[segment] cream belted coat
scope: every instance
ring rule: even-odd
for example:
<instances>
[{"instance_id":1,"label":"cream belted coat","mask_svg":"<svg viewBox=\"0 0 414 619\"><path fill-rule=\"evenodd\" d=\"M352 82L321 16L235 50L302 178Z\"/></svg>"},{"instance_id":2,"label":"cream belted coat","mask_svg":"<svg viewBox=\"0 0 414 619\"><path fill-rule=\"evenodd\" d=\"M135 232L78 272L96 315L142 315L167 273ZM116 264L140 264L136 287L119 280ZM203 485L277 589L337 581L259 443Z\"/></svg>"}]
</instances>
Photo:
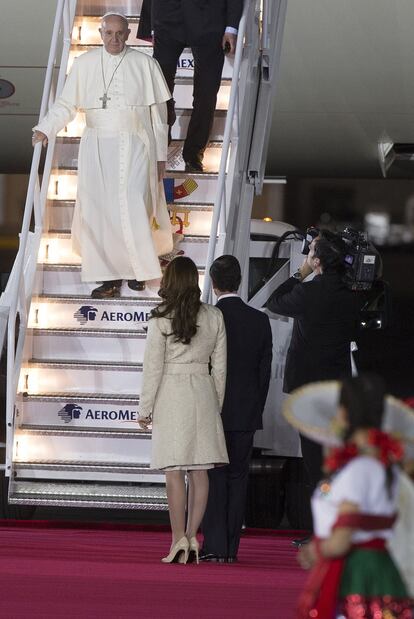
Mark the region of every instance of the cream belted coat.
<instances>
[{"instance_id":1,"label":"cream belted coat","mask_svg":"<svg viewBox=\"0 0 414 619\"><path fill-rule=\"evenodd\" d=\"M151 468L158 469L169 467L187 468L229 463L220 413L224 397L226 377L226 336L223 317L219 309L203 303L197 318L198 330L189 344L176 343L173 336L166 335L171 332L171 321L167 318L150 318L144 359L143 382L139 410L141 416L153 416Z\"/></svg>"},{"instance_id":2,"label":"cream belted coat","mask_svg":"<svg viewBox=\"0 0 414 619\"><path fill-rule=\"evenodd\" d=\"M72 228L73 250L82 256L82 281L125 279L150 280L161 276L158 257L172 250L172 233L162 184L157 177L157 161L166 161L168 132L166 109L166 102L171 96L157 62L147 55L130 48L117 69L122 54L110 55L102 47L86 53L75 59L61 95L45 117L34 129L41 131L51 138L72 120L78 111L84 112L86 125L79 148L77 197ZM107 109L103 109L101 99L104 93L102 66L108 91Z\"/></svg>"}]
</instances>

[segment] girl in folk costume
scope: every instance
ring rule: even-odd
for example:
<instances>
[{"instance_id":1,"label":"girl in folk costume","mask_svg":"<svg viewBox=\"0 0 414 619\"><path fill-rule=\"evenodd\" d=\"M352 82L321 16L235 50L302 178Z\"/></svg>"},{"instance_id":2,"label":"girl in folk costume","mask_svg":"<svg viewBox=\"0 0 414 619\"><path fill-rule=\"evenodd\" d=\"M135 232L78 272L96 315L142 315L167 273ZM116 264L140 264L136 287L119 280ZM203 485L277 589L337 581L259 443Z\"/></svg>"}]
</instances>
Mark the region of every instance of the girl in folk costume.
<instances>
[{"instance_id":1,"label":"girl in folk costume","mask_svg":"<svg viewBox=\"0 0 414 619\"><path fill-rule=\"evenodd\" d=\"M293 393L286 403L284 414L302 433L324 444L343 443L327 452L324 467L327 478L318 485L312 499L315 539L300 550L299 563L306 569L312 569L299 601L297 619L414 619L414 605L401 574L387 548L398 514L401 474L398 464L402 461L403 451L402 444L382 428L392 431L398 428L411 441L414 435L414 417L408 407L388 396L386 401L382 381L374 375L363 375L345 380L340 387L338 383L319 383L302 388ZM339 387L340 392L335 419L331 419L338 396Z\"/></svg>"}]
</instances>

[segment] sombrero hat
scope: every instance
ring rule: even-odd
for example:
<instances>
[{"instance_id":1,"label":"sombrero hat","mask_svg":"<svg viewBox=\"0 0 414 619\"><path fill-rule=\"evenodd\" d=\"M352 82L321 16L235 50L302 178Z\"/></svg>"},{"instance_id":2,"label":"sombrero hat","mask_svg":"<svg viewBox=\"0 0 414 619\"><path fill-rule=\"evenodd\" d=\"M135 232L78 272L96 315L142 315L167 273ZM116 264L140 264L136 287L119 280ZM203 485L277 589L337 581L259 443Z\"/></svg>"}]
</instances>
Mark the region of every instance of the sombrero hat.
<instances>
[{"instance_id":1,"label":"sombrero hat","mask_svg":"<svg viewBox=\"0 0 414 619\"><path fill-rule=\"evenodd\" d=\"M310 384L295 390L284 402L282 412L287 421L303 435L320 444L328 446L340 446L341 442L334 432L332 421L336 415L341 385L340 381L325 381ZM414 410L391 395L386 395L382 429L402 441L404 445L406 458L410 459L414 458Z\"/></svg>"}]
</instances>

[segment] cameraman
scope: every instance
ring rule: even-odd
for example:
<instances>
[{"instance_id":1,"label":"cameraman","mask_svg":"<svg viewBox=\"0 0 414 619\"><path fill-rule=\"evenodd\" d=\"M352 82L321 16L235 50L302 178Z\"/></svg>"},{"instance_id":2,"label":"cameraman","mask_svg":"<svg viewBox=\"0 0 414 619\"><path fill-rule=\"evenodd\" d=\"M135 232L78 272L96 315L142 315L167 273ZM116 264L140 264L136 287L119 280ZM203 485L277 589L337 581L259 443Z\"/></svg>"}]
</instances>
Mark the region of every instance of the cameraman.
<instances>
[{"instance_id":1,"label":"cameraman","mask_svg":"<svg viewBox=\"0 0 414 619\"><path fill-rule=\"evenodd\" d=\"M293 330L286 360L283 390L288 393L301 386L314 381L340 379L351 374L350 344L355 338L359 307L358 294L350 290L344 282L347 247L340 236L329 231L321 230L316 238L310 243L309 252L298 272L283 283L272 295L266 305L269 310L277 314L294 318ZM311 486L315 487L322 475L322 447L301 435L301 446L304 463ZM315 277L309 281L302 281L313 273Z\"/></svg>"}]
</instances>

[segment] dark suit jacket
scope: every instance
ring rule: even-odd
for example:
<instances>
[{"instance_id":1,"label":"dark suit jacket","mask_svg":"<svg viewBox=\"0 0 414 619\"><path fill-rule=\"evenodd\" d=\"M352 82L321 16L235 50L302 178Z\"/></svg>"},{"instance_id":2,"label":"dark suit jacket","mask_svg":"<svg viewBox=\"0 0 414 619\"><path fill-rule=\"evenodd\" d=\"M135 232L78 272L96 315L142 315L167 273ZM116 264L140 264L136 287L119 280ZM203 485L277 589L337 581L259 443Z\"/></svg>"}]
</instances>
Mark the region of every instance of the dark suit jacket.
<instances>
[{"instance_id":1,"label":"dark suit jacket","mask_svg":"<svg viewBox=\"0 0 414 619\"><path fill-rule=\"evenodd\" d=\"M223 427L225 431L253 431L262 427L262 415L266 400L270 378L272 355L272 336L269 319L267 315L250 307L238 297L229 297L218 301L217 306L223 313L227 336L227 375L225 396L222 412Z\"/></svg>"},{"instance_id":2,"label":"dark suit jacket","mask_svg":"<svg viewBox=\"0 0 414 619\"><path fill-rule=\"evenodd\" d=\"M292 277L285 281L273 294L266 305L274 313L294 318L293 332L287 356L284 379L284 392L290 392L296 388L313 381L338 379L351 375L350 342L355 339L359 305L359 295L347 288L337 273L316 275L313 280L303 283Z\"/></svg>"},{"instance_id":3,"label":"dark suit jacket","mask_svg":"<svg viewBox=\"0 0 414 619\"><path fill-rule=\"evenodd\" d=\"M152 25L155 35L163 34L169 38L191 45L208 44L212 38L216 39L223 36L226 26L238 28L239 23L243 8L243 0L144 0L141 13L143 18L148 14L148 8L151 3L152 15ZM140 36L147 36L150 29L142 19L139 30Z\"/></svg>"}]
</instances>

